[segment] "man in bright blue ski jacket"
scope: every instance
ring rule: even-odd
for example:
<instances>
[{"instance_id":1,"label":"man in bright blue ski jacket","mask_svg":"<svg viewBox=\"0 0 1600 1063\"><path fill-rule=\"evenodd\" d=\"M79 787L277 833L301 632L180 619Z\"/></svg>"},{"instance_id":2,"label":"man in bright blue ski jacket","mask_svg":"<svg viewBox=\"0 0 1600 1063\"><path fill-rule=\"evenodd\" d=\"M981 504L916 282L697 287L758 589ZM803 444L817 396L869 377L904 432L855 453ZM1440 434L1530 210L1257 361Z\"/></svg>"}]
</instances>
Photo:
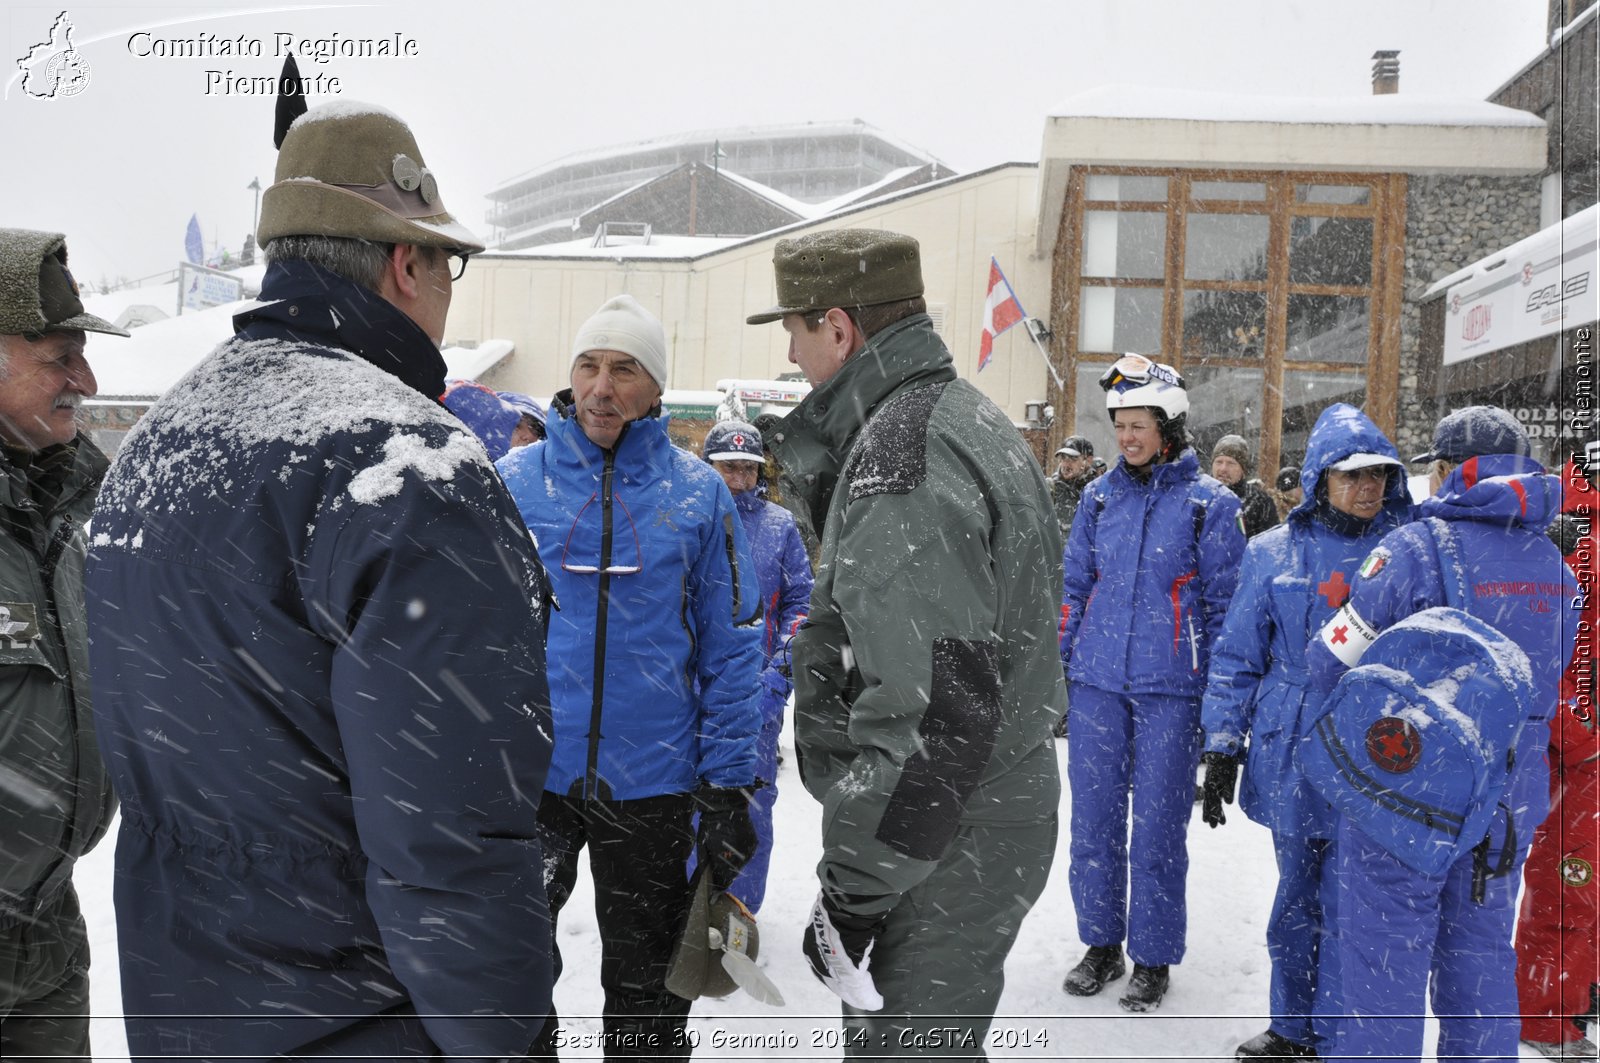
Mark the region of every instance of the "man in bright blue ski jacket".
<instances>
[{"instance_id":1,"label":"man in bright blue ski jacket","mask_svg":"<svg viewBox=\"0 0 1600 1063\"><path fill-rule=\"evenodd\" d=\"M751 810L758 846L729 891L755 913L763 901L773 842L772 813L777 794L778 744L792 683L787 645L805 618L814 584L811 568L793 516L786 509L766 500L761 475L764 459L762 435L751 424L729 420L713 426L703 442L702 455L715 468L731 492L746 533L763 602L761 697L762 724L757 747L757 775L768 783L752 795Z\"/></svg>"},{"instance_id":2,"label":"man in bright blue ski jacket","mask_svg":"<svg viewBox=\"0 0 1600 1063\"><path fill-rule=\"evenodd\" d=\"M660 322L630 295L607 301L579 330L572 349L571 388L554 396L544 440L510 453L498 463L550 575L558 611L551 617L548 650L555 749L538 816L549 859L547 887L552 921L570 896L582 850L588 846L597 895L608 1055L639 1048L660 1059L688 1056L683 1030L690 1003L665 988L669 959L690 899L684 867L695 844L716 890L727 890L756 845L747 802L756 773L756 739L760 728L761 600L742 523L726 485L704 461L670 443L659 400L666 383L666 341ZM555 1056L560 1022L552 1009L535 1054ZM698 840L690 827L693 812L700 812Z\"/></svg>"},{"instance_id":3,"label":"man in bright blue ski jacket","mask_svg":"<svg viewBox=\"0 0 1600 1063\"><path fill-rule=\"evenodd\" d=\"M1303 498L1282 523L1248 542L1237 588L1211 661L1202 714L1206 753L1205 820L1213 827L1223 822L1222 803L1231 800L1239 759L1246 761L1239 802L1247 817L1272 829L1280 880L1266 934L1272 965L1269 1030L1238 1047L1239 1058L1311 1058L1319 1038L1312 1026L1313 1003L1320 1014L1338 1012L1334 950L1319 947L1327 939L1320 897L1323 876L1333 871L1328 852L1336 819L1330 806L1304 781L1292 755L1309 714L1305 648L1348 595L1360 562L1384 535L1412 518L1404 470L1394 446L1363 412L1342 402L1324 409L1312 430L1300 476Z\"/></svg>"},{"instance_id":4,"label":"man in bright blue ski jacket","mask_svg":"<svg viewBox=\"0 0 1600 1063\"><path fill-rule=\"evenodd\" d=\"M1520 1029L1511 940L1520 870L1535 828L1548 813L1547 719L1557 704L1559 677L1573 649L1562 635L1564 614L1576 596L1576 581L1544 531L1560 508L1560 482L1531 457L1528 436L1510 413L1495 407L1476 406L1453 412L1438 422L1431 451L1413 460L1429 462L1433 495L1418 507L1419 520L1387 535L1363 563L1349 599L1324 626L1307 652L1314 689L1326 693L1385 628L1423 609L1447 604L1445 582L1459 565L1469 591L1465 609L1521 646L1532 665L1538 717L1522 726L1504 802L1511 816L1497 815L1486 854L1461 856L1439 877L1413 872L1347 819L1341 819L1336 842L1338 949L1344 1011L1335 1034L1335 1053L1361 1059L1416 1060L1422 1052L1424 992L1432 982L1432 1011L1440 1017L1439 1057L1466 1060L1515 1058ZM1486 856L1488 867L1508 869L1486 882L1481 901L1472 899L1474 871ZM1429 517L1447 522L1442 548L1425 524Z\"/></svg>"},{"instance_id":5,"label":"man in bright blue ski jacket","mask_svg":"<svg viewBox=\"0 0 1600 1063\"><path fill-rule=\"evenodd\" d=\"M1072 793L1070 881L1080 937L1090 950L1062 985L1072 995L1093 995L1124 972L1122 942L1136 966L1120 1004L1130 1011L1157 1008L1168 986L1168 967L1183 960L1186 929L1186 833L1200 748L1200 703L1212 650L1235 587L1245 544L1238 497L1202 471L1185 433L1188 398L1177 371L1139 355L1126 355L1101 377L1120 452L1118 463L1084 490L1065 550L1060 649L1069 684L1069 781Z\"/></svg>"},{"instance_id":6,"label":"man in bright blue ski jacket","mask_svg":"<svg viewBox=\"0 0 1600 1063\"><path fill-rule=\"evenodd\" d=\"M286 133L274 183L263 196L260 235L268 262L260 303L235 316L236 333L157 402L123 443L98 500L87 576L98 731L124 811L116 852L116 911L128 1040L134 1058L506 1058L525 1054L550 999L549 944L536 811L550 750L544 655L546 587L524 529L482 446L439 402L446 366L438 350L456 264L479 247L440 205L408 128L392 114L344 102L311 110Z\"/></svg>"}]
</instances>

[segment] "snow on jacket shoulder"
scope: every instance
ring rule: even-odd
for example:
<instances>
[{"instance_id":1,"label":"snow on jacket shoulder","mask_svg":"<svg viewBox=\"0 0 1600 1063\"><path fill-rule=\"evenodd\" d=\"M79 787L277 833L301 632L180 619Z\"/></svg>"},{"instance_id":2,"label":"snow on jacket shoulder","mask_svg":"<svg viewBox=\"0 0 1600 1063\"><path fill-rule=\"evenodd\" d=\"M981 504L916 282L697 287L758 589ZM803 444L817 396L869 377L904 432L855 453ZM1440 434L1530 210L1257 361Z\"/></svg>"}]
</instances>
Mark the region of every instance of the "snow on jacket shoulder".
<instances>
[{"instance_id":1,"label":"snow on jacket shoulder","mask_svg":"<svg viewBox=\"0 0 1600 1063\"><path fill-rule=\"evenodd\" d=\"M1326 802L1308 788L1293 761L1294 748L1315 697L1309 691L1305 667L1307 643L1347 597L1361 561L1385 534L1411 518L1404 476L1391 474L1382 510L1361 536L1342 535L1317 518L1317 486L1327 467L1356 453L1379 453L1398 458L1394 447L1366 415L1343 403L1325 409L1311 432L1301 473L1306 499L1289 514L1286 522L1248 541L1238 583L1210 664L1202 711L1207 750L1236 756L1249 746L1239 798L1241 809L1254 820L1282 833L1328 837L1334 821Z\"/></svg>"},{"instance_id":2,"label":"snow on jacket shoulder","mask_svg":"<svg viewBox=\"0 0 1600 1063\"><path fill-rule=\"evenodd\" d=\"M702 782L724 787L750 785L755 778L755 742L760 725L758 676L761 668L762 601L745 533L727 486L709 464L669 442L666 417L631 421L612 451L600 448L582 432L565 391L552 404L547 439L510 453L498 465L546 564L559 608L550 624L551 697L555 726L555 752L546 787L550 792L618 800L691 792Z\"/></svg>"},{"instance_id":3,"label":"snow on jacket shoulder","mask_svg":"<svg viewBox=\"0 0 1600 1063\"><path fill-rule=\"evenodd\" d=\"M1153 467L1150 483L1141 483L1128 472L1124 458L1085 489L1065 551L1060 641L1062 662L1070 680L1117 693L1158 693L1197 697L1203 692L1210 655L1234 591L1245 543L1238 499L1224 484L1201 472L1193 449L1185 449L1176 460Z\"/></svg>"},{"instance_id":4,"label":"snow on jacket shoulder","mask_svg":"<svg viewBox=\"0 0 1600 1063\"><path fill-rule=\"evenodd\" d=\"M478 442L424 391L443 375L437 351L414 324L378 297L305 264L273 264L263 293L271 302L240 315L241 331L169 391L125 440L100 495L87 574L99 734L125 810L117 854L119 946L141 962L122 990L129 1020L134 1055L157 1055L180 1011L186 1052L260 1056L292 1051L316 1035L283 1015L374 1015L410 1001L440 1051L471 1056L515 1055L527 1047L528 1024L490 1016L543 1014L549 1003L550 971L536 811L549 754L542 576L514 507Z\"/></svg>"}]
</instances>

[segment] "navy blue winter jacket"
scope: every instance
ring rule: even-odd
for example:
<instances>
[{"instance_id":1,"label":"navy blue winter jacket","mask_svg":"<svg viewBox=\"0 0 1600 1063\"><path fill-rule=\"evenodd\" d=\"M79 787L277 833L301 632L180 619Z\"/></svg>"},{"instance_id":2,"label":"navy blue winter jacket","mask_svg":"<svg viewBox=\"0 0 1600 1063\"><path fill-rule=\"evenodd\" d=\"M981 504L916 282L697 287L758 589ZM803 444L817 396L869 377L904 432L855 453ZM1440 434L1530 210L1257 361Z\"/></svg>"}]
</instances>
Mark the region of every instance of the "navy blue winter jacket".
<instances>
[{"instance_id":1,"label":"navy blue winter jacket","mask_svg":"<svg viewBox=\"0 0 1600 1063\"><path fill-rule=\"evenodd\" d=\"M701 782L720 787L749 786L755 779L755 741L760 728L761 594L731 493L709 464L670 443L667 416L629 421L613 450L604 450L589 439L573 415L569 391L554 400L547 422L548 438L508 454L498 464L548 570L559 610L551 618L548 647L555 747L546 789L574 797L623 800L694 791Z\"/></svg>"},{"instance_id":2,"label":"navy blue winter jacket","mask_svg":"<svg viewBox=\"0 0 1600 1063\"><path fill-rule=\"evenodd\" d=\"M1457 555L1441 558L1431 533L1419 521L1387 534L1363 563L1350 598L1324 627L1307 652L1314 688L1326 693L1350 665L1355 647L1363 648L1388 626L1423 609L1448 604L1440 564L1464 567L1468 592L1467 610L1518 644L1529 657L1540 714L1521 731L1509 793L1521 846L1548 811L1548 728L1537 721L1549 718L1557 706L1559 676L1572 656L1578 584L1545 531L1560 508L1561 482L1533 459L1512 455L1491 455L1470 459L1453 468L1436 495L1419 504L1418 517L1444 519Z\"/></svg>"},{"instance_id":3,"label":"navy blue winter jacket","mask_svg":"<svg viewBox=\"0 0 1600 1063\"><path fill-rule=\"evenodd\" d=\"M238 332L157 402L123 444L99 497L87 570L98 733L124 809L115 865L123 1000L133 1055L270 1056L288 1052L362 1018L410 1005L433 1043L411 1048L470 1057L510 1056L525 1051L550 1003L549 941L536 813L550 751L542 606L547 594L525 530L481 445L438 402L444 363L424 332L385 300L306 263L272 264L259 307L237 315Z\"/></svg>"},{"instance_id":4,"label":"navy blue winter jacket","mask_svg":"<svg viewBox=\"0 0 1600 1063\"><path fill-rule=\"evenodd\" d=\"M1202 714L1206 751L1238 756L1250 742L1238 801L1248 817L1279 832L1307 837L1330 837L1336 819L1330 807L1302 778L1292 756L1315 696L1310 693L1305 654L1308 642L1348 596L1360 562L1385 534L1409 520L1412 512L1403 467L1393 466L1382 509L1360 535L1342 534L1317 517L1319 484L1327 467L1356 453L1380 453L1399 460L1395 447L1363 412L1340 402L1322 411L1310 435L1300 475L1304 500L1288 514L1285 522L1248 541L1236 591L1211 661Z\"/></svg>"},{"instance_id":5,"label":"navy blue winter jacket","mask_svg":"<svg viewBox=\"0 0 1600 1063\"><path fill-rule=\"evenodd\" d=\"M1201 472L1193 449L1185 449L1176 460L1154 466L1149 483L1141 483L1128 472L1124 458L1084 490L1064 553L1064 591L1060 636L1062 660L1069 680L1120 694L1158 693L1199 698L1203 692L1210 655L1235 588L1245 543L1238 499L1224 484Z\"/></svg>"}]
</instances>

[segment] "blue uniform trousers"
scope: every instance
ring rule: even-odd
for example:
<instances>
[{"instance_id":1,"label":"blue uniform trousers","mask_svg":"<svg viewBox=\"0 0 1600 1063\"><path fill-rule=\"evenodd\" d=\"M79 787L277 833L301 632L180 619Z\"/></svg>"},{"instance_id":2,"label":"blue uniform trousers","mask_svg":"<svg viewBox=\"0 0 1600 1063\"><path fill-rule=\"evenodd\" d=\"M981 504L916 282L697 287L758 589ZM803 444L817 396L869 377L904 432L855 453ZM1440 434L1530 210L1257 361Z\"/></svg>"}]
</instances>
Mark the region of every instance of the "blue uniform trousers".
<instances>
[{"instance_id":1,"label":"blue uniform trousers","mask_svg":"<svg viewBox=\"0 0 1600 1063\"><path fill-rule=\"evenodd\" d=\"M781 710L778 715L765 721L757 738L756 775L768 783L754 792L749 803L751 819L757 838L757 846L750 859L736 878L729 892L746 905L752 913L757 913L763 903L773 844L773 812L778 792L776 782L778 745L783 723Z\"/></svg>"},{"instance_id":2,"label":"blue uniform trousers","mask_svg":"<svg viewBox=\"0 0 1600 1063\"><path fill-rule=\"evenodd\" d=\"M1311 1046L1332 1037L1332 1017L1341 1012L1334 911L1336 863L1331 840L1274 832L1273 839L1279 878L1266 936L1272 966L1270 984L1271 1030L1295 1044Z\"/></svg>"},{"instance_id":3,"label":"blue uniform trousers","mask_svg":"<svg viewBox=\"0 0 1600 1063\"><path fill-rule=\"evenodd\" d=\"M1184 956L1186 927L1187 826L1191 814L1201 740L1200 699L1156 694L1119 695L1080 683L1070 685L1068 772L1071 796L1071 855L1069 879L1081 941L1092 946L1126 945L1134 962L1151 966L1179 963Z\"/></svg>"},{"instance_id":4,"label":"blue uniform trousers","mask_svg":"<svg viewBox=\"0 0 1600 1063\"><path fill-rule=\"evenodd\" d=\"M1439 876L1423 876L1404 865L1347 820L1341 820L1336 848L1340 889L1338 902L1341 990L1347 1014L1338 1024L1333 1053L1340 1057L1398 1062L1419 1060L1424 1041L1424 996L1432 979L1432 1008L1440 1027L1437 1057L1459 1063L1517 1058L1520 1023L1512 942L1516 895L1527 847L1519 845L1509 875L1488 879L1483 903L1472 901L1473 856L1467 852ZM1502 855L1491 845L1488 862L1495 867Z\"/></svg>"}]
</instances>

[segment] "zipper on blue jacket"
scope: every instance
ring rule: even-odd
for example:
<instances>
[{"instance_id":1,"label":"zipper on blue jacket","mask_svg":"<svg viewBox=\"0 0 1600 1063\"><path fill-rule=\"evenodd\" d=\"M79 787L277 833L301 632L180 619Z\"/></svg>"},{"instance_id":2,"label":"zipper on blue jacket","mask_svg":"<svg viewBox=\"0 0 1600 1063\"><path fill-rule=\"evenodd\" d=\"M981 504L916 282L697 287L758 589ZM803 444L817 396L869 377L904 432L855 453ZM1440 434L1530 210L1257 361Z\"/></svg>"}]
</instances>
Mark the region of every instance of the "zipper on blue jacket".
<instances>
[{"instance_id":1,"label":"zipper on blue jacket","mask_svg":"<svg viewBox=\"0 0 1600 1063\"><path fill-rule=\"evenodd\" d=\"M604 692L605 654L613 528L613 486L615 455L615 446L605 452L601 490L602 535L600 547L599 577L593 672L593 692L584 793L586 799L601 798L598 774L598 760Z\"/></svg>"}]
</instances>

